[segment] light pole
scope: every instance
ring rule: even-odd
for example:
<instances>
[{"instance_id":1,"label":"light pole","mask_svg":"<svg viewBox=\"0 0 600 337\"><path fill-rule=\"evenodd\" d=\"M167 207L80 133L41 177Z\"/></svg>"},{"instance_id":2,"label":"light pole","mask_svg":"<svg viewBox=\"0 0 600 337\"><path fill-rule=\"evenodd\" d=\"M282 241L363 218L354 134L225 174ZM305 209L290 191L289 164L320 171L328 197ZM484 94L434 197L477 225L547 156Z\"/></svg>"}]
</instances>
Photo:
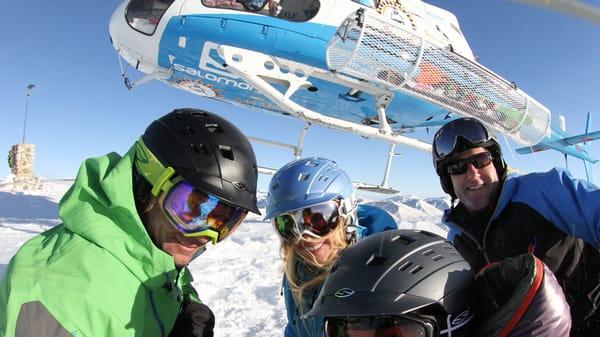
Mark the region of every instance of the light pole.
<instances>
[{"instance_id":1,"label":"light pole","mask_svg":"<svg viewBox=\"0 0 600 337\"><path fill-rule=\"evenodd\" d=\"M29 98L33 89L35 86L34 84L30 84L27 86L26 97L26 101L25 114L23 132L22 142L24 145L25 141L26 129L27 118L28 108L28 104Z\"/></svg>"}]
</instances>

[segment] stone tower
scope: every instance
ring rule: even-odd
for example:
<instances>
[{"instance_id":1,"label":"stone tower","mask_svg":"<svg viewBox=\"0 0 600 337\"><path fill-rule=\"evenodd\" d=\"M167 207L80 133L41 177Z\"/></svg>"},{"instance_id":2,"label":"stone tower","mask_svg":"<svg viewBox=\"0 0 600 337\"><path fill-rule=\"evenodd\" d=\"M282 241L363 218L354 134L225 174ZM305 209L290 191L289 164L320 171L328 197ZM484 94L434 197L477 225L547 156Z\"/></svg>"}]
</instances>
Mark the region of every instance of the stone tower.
<instances>
[{"instance_id":1,"label":"stone tower","mask_svg":"<svg viewBox=\"0 0 600 337\"><path fill-rule=\"evenodd\" d=\"M34 174L33 165L34 167L35 153L35 144L22 144L16 144L11 147L8 157L9 166L13 175L13 186L18 189L29 190L37 189L41 188L41 182Z\"/></svg>"}]
</instances>

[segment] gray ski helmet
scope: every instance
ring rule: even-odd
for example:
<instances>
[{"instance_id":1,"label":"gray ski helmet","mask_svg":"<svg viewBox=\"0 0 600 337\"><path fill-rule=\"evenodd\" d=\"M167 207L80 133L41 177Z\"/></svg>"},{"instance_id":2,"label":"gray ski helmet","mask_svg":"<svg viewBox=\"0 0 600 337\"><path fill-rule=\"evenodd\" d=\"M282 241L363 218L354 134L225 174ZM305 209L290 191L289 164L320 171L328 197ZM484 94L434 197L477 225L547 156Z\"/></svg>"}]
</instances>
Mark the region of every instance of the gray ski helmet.
<instances>
[{"instance_id":1,"label":"gray ski helmet","mask_svg":"<svg viewBox=\"0 0 600 337\"><path fill-rule=\"evenodd\" d=\"M344 250L332 268L312 309L306 315L310 317L317 316L325 317L326 322L362 317L394 317L420 320L434 326L434 336L450 336L455 337L466 336L473 315L470 308L473 279L473 274L469 265L451 244L443 238L429 232L410 230L389 230L372 235L360 241L355 245Z\"/></svg>"},{"instance_id":2,"label":"gray ski helmet","mask_svg":"<svg viewBox=\"0 0 600 337\"><path fill-rule=\"evenodd\" d=\"M255 156L250 142L238 128L228 121L216 114L197 109L184 108L175 110L150 124L143 135L142 140L147 147L165 167L172 167L174 171L195 187L203 191L214 195L227 202L260 215L257 205L256 190L258 173Z\"/></svg>"},{"instance_id":3,"label":"gray ski helmet","mask_svg":"<svg viewBox=\"0 0 600 337\"><path fill-rule=\"evenodd\" d=\"M444 125L437 131L433 139L432 150L433 164L436 172L440 178L441 185L444 191L454 198L456 198L451 179L449 174L446 170L446 165L452 162L459 153L473 148L482 147L487 149L492 155L493 161L498 177L501 178L506 170L506 164L503 157L500 145L484 125L478 119L466 117L453 120Z\"/></svg>"}]
</instances>

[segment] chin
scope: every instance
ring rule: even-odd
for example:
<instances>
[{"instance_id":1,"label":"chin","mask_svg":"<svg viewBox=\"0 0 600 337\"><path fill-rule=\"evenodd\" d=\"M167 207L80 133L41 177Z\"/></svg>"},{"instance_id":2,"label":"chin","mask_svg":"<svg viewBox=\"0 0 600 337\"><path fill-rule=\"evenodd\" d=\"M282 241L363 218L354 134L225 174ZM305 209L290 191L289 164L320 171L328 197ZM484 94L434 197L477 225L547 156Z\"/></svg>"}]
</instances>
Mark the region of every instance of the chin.
<instances>
[{"instance_id":1,"label":"chin","mask_svg":"<svg viewBox=\"0 0 600 337\"><path fill-rule=\"evenodd\" d=\"M174 256L174 262L177 267L183 267L188 265L191 261L191 257L183 256Z\"/></svg>"},{"instance_id":2,"label":"chin","mask_svg":"<svg viewBox=\"0 0 600 337\"><path fill-rule=\"evenodd\" d=\"M482 203L478 202L480 203L473 203L469 206L471 207L466 207L472 212L478 212L488 207L488 203Z\"/></svg>"}]
</instances>

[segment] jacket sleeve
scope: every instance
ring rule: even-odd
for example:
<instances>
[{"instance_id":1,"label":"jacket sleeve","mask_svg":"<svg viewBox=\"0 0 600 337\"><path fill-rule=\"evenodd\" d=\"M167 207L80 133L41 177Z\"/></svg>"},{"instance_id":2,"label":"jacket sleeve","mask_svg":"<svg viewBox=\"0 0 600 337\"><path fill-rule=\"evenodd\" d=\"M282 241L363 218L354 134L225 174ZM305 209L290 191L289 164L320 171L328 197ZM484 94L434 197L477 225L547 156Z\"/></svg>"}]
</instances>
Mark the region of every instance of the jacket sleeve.
<instances>
[{"instance_id":1,"label":"jacket sleeve","mask_svg":"<svg viewBox=\"0 0 600 337\"><path fill-rule=\"evenodd\" d=\"M188 296L186 296L180 312L172 329L169 336L178 337L214 337L215 315L210 308L204 304L192 301Z\"/></svg>"},{"instance_id":2,"label":"jacket sleeve","mask_svg":"<svg viewBox=\"0 0 600 337\"><path fill-rule=\"evenodd\" d=\"M181 278L182 285L181 285L183 300L179 313L169 336L192 337L214 337L215 316L211 309L200 300L196 290L192 285L193 278L188 268L182 270L183 274Z\"/></svg>"},{"instance_id":3,"label":"jacket sleeve","mask_svg":"<svg viewBox=\"0 0 600 337\"><path fill-rule=\"evenodd\" d=\"M293 326L296 322L294 321L298 319L298 316L294 314L299 311L298 310L290 288L286 278L284 275L282 283L282 287L286 309L287 321L284 332L284 337L297 337Z\"/></svg>"},{"instance_id":4,"label":"jacket sleeve","mask_svg":"<svg viewBox=\"0 0 600 337\"><path fill-rule=\"evenodd\" d=\"M575 237L580 238L597 249L600 249L600 188L590 183L572 178L569 173L561 169L554 169L547 172L522 176L523 184L519 183L518 191L512 201L528 203L546 217L560 230Z\"/></svg>"},{"instance_id":5,"label":"jacket sleeve","mask_svg":"<svg viewBox=\"0 0 600 337\"><path fill-rule=\"evenodd\" d=\"M48 310L41 301L34 301L21 304L17 318L14 334L14 336L27 336L50 337L70 337L72 336Z\"/></svg>"},{"instance_id":6,"label":"jacket sleeve","mask_svg":"<svg viewBox=\"0 0 600 337\"><path fill-rule=\"evenodd\" d=\"M361 238L383 231L397 229L397 225L393 217L383 209L370 205L363 204L358 206L357 214L358 218L358 236Z\"/></svg>"},{"instance_id":7,"label":"jacket sleeve","mask_svg":"<svg viewBox=\"0 0 600 337\"><path fill-rule=\"evenodd\" d=\"M288 322L285 327L284 333L284 337L296 337L296 335L294 331L289 322Z\"/></svg>"},{"instance_id":8,"label":"jacket sleeve","mask_svg":"<svg viewBox=\"0 0 600 337\"><path fill-rule=\"evenodd\" d=\"M188 268L186 267L183 271L184 275L182 277L182 293L185 299L186 298L194 302L201 303L202 303L201 299L200 299L198 294L192 284L193 278Z\"/></svg>"}]
</instances>

